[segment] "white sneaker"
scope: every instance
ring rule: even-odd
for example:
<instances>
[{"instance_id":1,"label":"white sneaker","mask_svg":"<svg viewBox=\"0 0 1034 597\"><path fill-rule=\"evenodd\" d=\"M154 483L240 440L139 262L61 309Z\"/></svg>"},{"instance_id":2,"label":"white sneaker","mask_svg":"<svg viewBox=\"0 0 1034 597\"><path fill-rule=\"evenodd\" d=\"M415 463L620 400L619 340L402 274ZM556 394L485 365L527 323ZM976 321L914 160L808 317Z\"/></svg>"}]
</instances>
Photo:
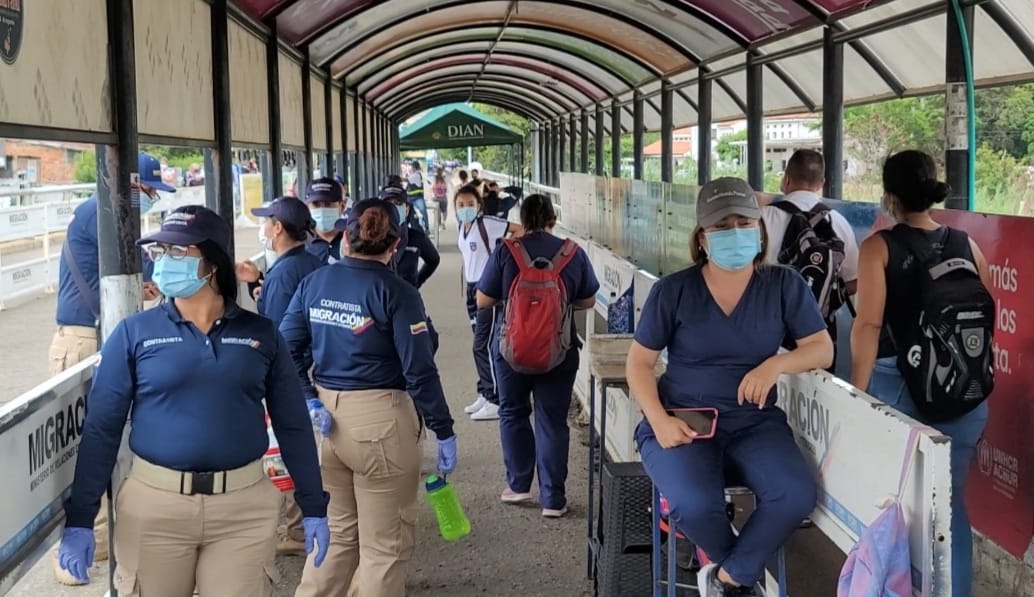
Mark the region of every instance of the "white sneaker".
<instances>
[{"instance_id":1,"label":"white sneaker","mask_svg":"<svg viewBox=\"0 0 1034 597\"><path fill-rule=\"evenodd\" d=\"M488 403L486 398L482 395L478 395L477 399L471 404L464 408L464 412L468 414L472 414L476 413L481 410L484 405Z\"/></svg>"},{"instance_id":2,"label":"white sneaker","mask_svg":"<svg viewBox=\"0 0 1034 597\"><path fill-rule=\"evenodd\" d=\"M499 420L499 406L486 401L481 409L471 415L472 420L478 421Z\"/></svg>"},{"instance_id":3,"label":"white sneaker","mask_svg":"<svg viewBox=\"0 0 1034 597\"><path fill-rule=\"evenodd\" d=\"M545 508L542 509L542 516L546 518L560 518L566 515L568 511L567 505L559 509L555 509Z\"/></svg>"},{"instance_id":4,"label":"white sneaker","mask_svg":"<svg viewBox=\"0 0 1034 597\"><path fill-rule=\"evenodd\" d=\"M717 573L718 569L717 564L712 563L704 566L700 569L697 575L697 586L700 597L722 597L724 592L717 580Z\"/></svg>"},{"instance_id":5,"label":"white sneaker","mask_svg":"<svg viewBox=\"0 0 1034 597\"><path fill-rule=\"evenodd\" d=\"M530 492L523 492L525 493L516 492L507 487L501 495L501 502L509 504L520 504L530 501L534 498Z\"/></svg>"}]
</instances>

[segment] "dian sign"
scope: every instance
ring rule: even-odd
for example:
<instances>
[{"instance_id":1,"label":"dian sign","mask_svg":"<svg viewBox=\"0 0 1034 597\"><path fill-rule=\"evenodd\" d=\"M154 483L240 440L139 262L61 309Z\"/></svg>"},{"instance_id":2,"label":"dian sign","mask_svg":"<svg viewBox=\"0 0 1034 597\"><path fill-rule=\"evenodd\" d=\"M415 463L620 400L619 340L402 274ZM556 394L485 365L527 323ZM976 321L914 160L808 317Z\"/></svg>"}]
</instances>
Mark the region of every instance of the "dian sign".
<instances>
[{"instance_id":1,"label":"dian sign","mask_svg":"<svg viewBox=\"0 0 1034 597\"><path fill-rule=\"evenodd\" d=\"M484 137L484 124L463 124L459 125L447 125L447 138L451 140L470 139L478 139Z\"/></svg>"}]
</instances>

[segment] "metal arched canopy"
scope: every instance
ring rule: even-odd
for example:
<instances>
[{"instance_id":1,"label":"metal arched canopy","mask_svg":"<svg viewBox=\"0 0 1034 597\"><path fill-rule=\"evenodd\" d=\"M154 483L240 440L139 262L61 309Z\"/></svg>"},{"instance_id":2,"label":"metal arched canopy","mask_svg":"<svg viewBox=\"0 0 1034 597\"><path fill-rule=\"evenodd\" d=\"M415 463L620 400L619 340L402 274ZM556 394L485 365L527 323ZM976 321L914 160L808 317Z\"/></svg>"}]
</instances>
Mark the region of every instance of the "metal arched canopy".
<instances>
[{"instance_id":1,"label":"metal arched canopy","mask_svg":"<svg viewBox=\"0 0 1034 597\"><path fill-rule=\"evenodd\" d=\"M519 74L510 74L504 75L491 75L484 77L478 89L501 90L518 100L533 102L557 117L572 111L578 106L575 102L558 91L546 88L532 88L528 81ZM411 89L409 93L395 97L390 101L377 105L376 108L383 111L389 118L393 117L397 106L412 98L434 91L447 90L467 94L468 98L472 96L468 75L455 75L448 78L426 82Z\"/></svg>"},{"instance_id":2,"label":"metal arched canopy","mask_svg":"<svg viewBox=\"0 0 1034 597\"><path fill-rule=\"evenodd\" d=\"M552 54L536 46L519 44L499 44L493 53L491 64L509 64L515 66L527 65L544 76L543 81L553 78L571 77L588 80L611 97L628 89L628 84L613 73L602 68L595 64L576 57ZM471 48L469 43L442 47L419 56L400 61L367 78L357 89L361 96L383 84L391 86L453 60L465 60L474 59L483 64L486 56L476 47ZM557 76L553 71L560 71L561 76Z\"/></svg>"},{"instance_id":3,"label":"metal arched canopy","mask_svg":"<svg viewBox=\"0 0 1034 597\"><path fill-rule=\"evenodd\" d=\"M472 83L479 75L496 74L518 74L540 86L550 84L568 91L568 95L580 105L605 101L611 97L610 93L593 81L580 75L553 68L548 64L533 60L528 60L498 56L490 63L485 66L483 57L475 55L469 55L432 61L419 69L413 70L408 76L388 81L362 95L376 105L380 98L388 99L404 92L414 83L461 73L469 74L468 87L472 87Z\"/></svg>"},{"instance_id":4,"label":"metal arched canopy","mask_svg":"<svg viewBox=\"0 0 1034 597\"><path fill-rule=\"evenodd\" d=\"M566 57L597 65L625 83L627 89L657 77L658 73L648 64L601 43L596 39L549 28L508 26L504 38L499 39L499 27L459 28L447 29L399 44L341 74L341 78L346 87L351 87L384 70L389 69L405 59L429 55L440 48L468 48L487 43L490 50L494 45L495 51L505 51L513 48L549 57L563 64Z\"/></svg>"},{"instance_id":5,"label":"metal arched canopy","mask_svg":"<svg viewBox=\"0 0 1034 597\"><path fill-rule=\"evenodd\" d=\"M943 39L950 3L945 0L615 0L421 0L416 11L412 0L230 0L243 14L273 27L283 42L307 54L314 63L327 68L349 89L373 87L364 80L383 73L390 78L421 61L420 56L449 45L458 53L482 52L489 64L494 51L513 41L553 48L558 56L574 55L617 74L626 86L612 95L628 99L632 92L668 79L677 89L691 87L701 65L707 66L710 79L733 99L733 109L723 109L724 118L743 117L744 71L748 60L766 64L761 93L764 113L784 113L795 110L821 110L823 68L821 57L823 29L827 27L834 41L844 45L845 71L844 102L853 104L943 89L943 70L926 66L945 63ZM1028 0L962 0L965 5L980 4L975 14L974 65L978 85L1034 79L1034 12ZM692 123L693 113L674 114L676 127ZM648 130L659 120L648 102ZM597 56L597 47L612 55ZM557 67L573 67L556 59ZM407 67L393 68L405 59Z\"/></svg>"}]
</instances>

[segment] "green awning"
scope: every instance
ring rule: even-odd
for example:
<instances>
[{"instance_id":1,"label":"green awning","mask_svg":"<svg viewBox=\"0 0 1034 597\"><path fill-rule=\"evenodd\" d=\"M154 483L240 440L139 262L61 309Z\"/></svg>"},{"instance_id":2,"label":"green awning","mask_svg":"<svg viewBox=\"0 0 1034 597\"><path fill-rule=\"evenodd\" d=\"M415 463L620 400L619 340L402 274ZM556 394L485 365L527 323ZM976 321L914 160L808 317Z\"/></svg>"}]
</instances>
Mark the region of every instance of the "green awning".
<instances>
[{"instance_id":1,"label":"green awning","mask_svg":"<svg viewBox=\"0 0 1034 597\"><path fill-rule=\"evenodd\" d=\"M436 107L411 124L400 127L400 150L440 148L473 147L518 144L523 142L523 137L509 128L465 104L456 103Z\"/></svg>"}]
</instances>

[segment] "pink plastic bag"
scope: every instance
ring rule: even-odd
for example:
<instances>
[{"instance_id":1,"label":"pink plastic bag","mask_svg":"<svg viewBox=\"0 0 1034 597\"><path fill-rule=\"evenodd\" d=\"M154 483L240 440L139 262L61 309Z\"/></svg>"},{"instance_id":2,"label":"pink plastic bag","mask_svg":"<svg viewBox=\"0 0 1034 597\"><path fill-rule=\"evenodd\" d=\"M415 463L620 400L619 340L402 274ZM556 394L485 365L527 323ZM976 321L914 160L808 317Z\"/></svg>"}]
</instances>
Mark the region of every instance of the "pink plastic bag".
<instances>
[{"instance_id":1,"label":"pink plastic bag","mask_svg":"<svg viewBox=\"0 0 1034 597\"><path fill-rule=\"evenodd\" d=\"M912 429L909 436L907 451L900 476L898 494L875 520L863 531L857 544L852 548L842 569L838 584L837 597L910 597L912 592L909 532L899 500L905 484L918 443L918 430Z\"/></svg>"}]
</instances>

